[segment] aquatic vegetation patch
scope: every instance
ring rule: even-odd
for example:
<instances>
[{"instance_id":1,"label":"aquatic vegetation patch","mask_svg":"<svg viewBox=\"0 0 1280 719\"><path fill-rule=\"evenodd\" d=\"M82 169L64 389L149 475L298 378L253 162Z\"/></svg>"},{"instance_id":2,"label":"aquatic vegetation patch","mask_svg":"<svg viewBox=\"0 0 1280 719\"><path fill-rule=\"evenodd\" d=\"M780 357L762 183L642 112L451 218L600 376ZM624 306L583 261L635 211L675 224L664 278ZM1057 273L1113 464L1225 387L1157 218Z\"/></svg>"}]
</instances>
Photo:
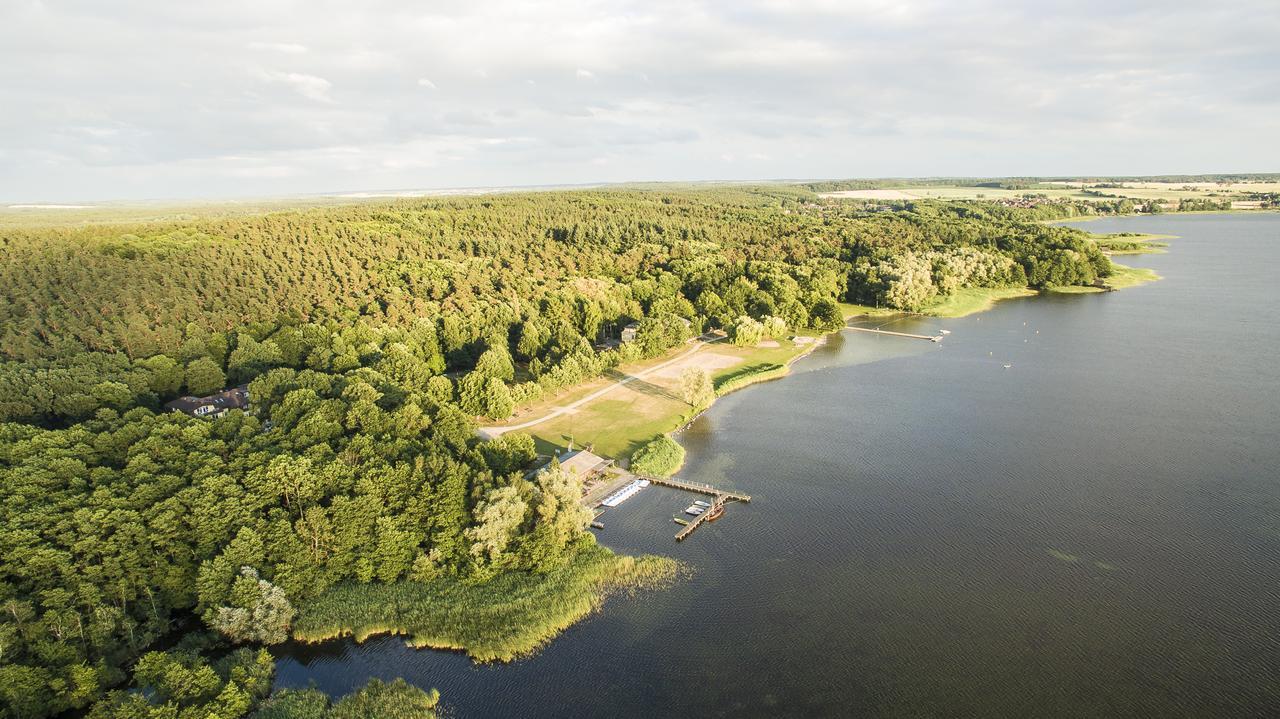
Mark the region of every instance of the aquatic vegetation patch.
<instances>
[{"instance_id":1,"label":"aquatic vegetation patch","mask_svg":"<svg viewBox=\"0 0 1280 719\"><path fill-rule=\"evenodd\" d=\"M387 633L405 635L410 646L464 651L476 661L510 661L532 653L568 627L600 608L607 596L667 586L678 577L680 564L672 559L653 556L633 557L616 555L607 549L593 544L579 551L572 561L544 573L506 572L480 584L445 576L428 582L405 581L388 584L344 584L332 588L302 607L292 633L297 640L315 642L345 636L361 641L371 636Z\"/></svg>"},{"instance_id":2,"label":"aquatic vegetation patch","mask_svg":"<svg viewBox=\"0 0 1280 719\"><path fill-rule=\"evenodd\" d=\"M1134 286L1161 279L1161 276L1151 269L1125 266L1117 263L1113 263L1113 274L1106 280L1112 288L1120 289Z\"/></svg>"},{"instance_id":3,"label":"aquatic vegetation patch","mask_svg":"<svg viewBox=\"0 0 1280 719\"><path fill-rule=\"evenodd\" d=\"M742 367L732 372L716 378L714 384L717 396L723 396L749 385L774 379L785 375L788 371L788 366L781 364L767 362L754 364Z\"/></svg>"}]
</instances>

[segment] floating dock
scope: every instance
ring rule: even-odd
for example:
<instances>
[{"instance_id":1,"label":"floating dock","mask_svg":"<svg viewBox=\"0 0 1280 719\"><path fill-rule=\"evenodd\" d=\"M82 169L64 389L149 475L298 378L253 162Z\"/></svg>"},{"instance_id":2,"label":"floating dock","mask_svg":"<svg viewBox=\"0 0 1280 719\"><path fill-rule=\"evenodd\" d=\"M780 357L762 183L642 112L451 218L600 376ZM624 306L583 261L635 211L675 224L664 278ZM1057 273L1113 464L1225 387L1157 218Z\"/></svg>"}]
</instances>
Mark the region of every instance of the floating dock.
<instances>
[{"instance_id":1,"label":"floating dock","mask_svg":"<svg viewBox=\"0 0 1280 719\"><path fill-rule=\"evenodd\" d=\"M642 479L632 481L622 489L611 495L601 502L601 506L610 507L616 507L644 488L650 485L650 480Z\"/></svg>"},{"instance_id":2,"label":"floating dock","mask_svg":"<svg viewBox=\"0 0 1280 719\"><path fill-rule=\"evenodd\" d=\"M873 328L857 327L851 326L846 329L857 331L886 335L917 339L928 340L934 342L941 342L943 335L924 335L891 331Z\"/></svg>"}]
</instances>

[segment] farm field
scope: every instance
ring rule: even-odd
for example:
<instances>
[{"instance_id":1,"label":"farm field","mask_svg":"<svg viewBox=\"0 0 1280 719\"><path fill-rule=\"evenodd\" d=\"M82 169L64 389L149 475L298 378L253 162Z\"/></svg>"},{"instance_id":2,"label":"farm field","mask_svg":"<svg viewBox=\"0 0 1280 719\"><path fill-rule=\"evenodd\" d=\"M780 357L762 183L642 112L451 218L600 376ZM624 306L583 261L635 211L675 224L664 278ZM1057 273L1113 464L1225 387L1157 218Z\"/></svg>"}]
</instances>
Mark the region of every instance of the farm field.
<instances>
[{"instance_id":1,"label":"farm field","mask_svg":"<svg viewBox=\"0 0 1280 719\"><path fill-rule=\"evenodd\" d=\"M822 197L833 198L883 200L939 199L950 200L1008 199L1019 198L1029 194L1046 196L1053 199L1096 200L1100 197L1084 191L1091 190L1109 195L1140 200L1227 199L1242 200L1247 193L1269 193L1280 192L1280 182L1260 182L1214 183L1208 182L1186 183L1135 182L1115 183L1086 183L1059 181L1040 182L1027 189L1014 189L957 185L927 185L905 184L899 187L888 185L880 188L847 190L821 193ZM1103 187L1099 184L1122 184L1122 187Z\"/></svg>"}]
</instances>

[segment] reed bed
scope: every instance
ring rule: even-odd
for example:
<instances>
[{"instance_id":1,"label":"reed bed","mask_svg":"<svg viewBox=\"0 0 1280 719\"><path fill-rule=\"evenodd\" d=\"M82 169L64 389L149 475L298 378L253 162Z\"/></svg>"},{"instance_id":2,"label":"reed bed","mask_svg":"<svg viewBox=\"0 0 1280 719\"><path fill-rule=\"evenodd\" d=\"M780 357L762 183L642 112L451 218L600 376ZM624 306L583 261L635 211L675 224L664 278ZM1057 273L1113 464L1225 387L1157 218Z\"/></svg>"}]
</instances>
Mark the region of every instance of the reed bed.
<instances>
[{"instance_id":1,"label":"reed bed","mask_svg":"<svg viewBox=\"0 0 1280 719\"><path fill-rule=\"evenodd\" d=\"M410 646L463 651L479 662L510 661L532 653L574 623L597 610L609 595L662 587L676 580L680 566L674 559L652 556L635 557L619 556L602 547L592 545L581 550L570 563L546 573L507 572L479 585L447 576L427 583L406 581L392 584L347 584L334 587L302 607L293 629L294 638L311 643L350 635L358 642L379 634L402 634Z\"/></svg>"},{"instance_id":2,"label":"reed bed","mask_svg":"<svg viewBox=\"0 0 1280 719\"><path fill-rule=\"evenodd\" d=\"M761 363L747 366L727 375L717 379L715 383L715 391L717 396L723 396L749 385L778 378L787 374L789 370L787 365L772 363Z\"/></svg>"}]
</instances>

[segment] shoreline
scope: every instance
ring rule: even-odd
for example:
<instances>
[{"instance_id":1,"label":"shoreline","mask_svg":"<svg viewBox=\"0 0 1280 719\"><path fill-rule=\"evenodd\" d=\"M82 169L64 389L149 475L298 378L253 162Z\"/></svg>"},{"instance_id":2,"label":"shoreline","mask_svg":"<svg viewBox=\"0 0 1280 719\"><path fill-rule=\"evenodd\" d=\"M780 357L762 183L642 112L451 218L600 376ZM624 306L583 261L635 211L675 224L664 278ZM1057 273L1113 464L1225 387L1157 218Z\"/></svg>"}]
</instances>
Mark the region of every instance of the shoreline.
<instances>
[{"instance_id":1,"label":"shoreline","mask_svg":"<svg viewBox=\"0 0 1280 719\"><path fill-rule=\"evenodd\" d=\"M1192 215L1228 215L1269 214L1280 213L1280 208L1265 208L1249 209L1239 208L1241 209L1176 211L1157 213L1141 213L1102 215L1085 215L1069 218L1045 220L1036 220L1039 224L1052 225L1064 225L1069 223L1086 222L1108 219L1133 218L1151 218L1174 217Z\"/></svg>"},{"instance_id":2,"label":"shoreline","mask_svg":"<svg viewBox=\"0 0 1280 719\"><path fill-rule=\"evenodd\" d=\"M847 326L818 335L813 336L813 341L805 344L804 349L791 357L775 369L763 371L742 377L740 383L734 383L726 390L722 392L717 390L714 398L681 425L667 434L673 438L684 431L699 418L714 406L719 399L756 384L782 379L789 375L792 365L814 352L817 348L826 344L830 336L842 332ZM850 317L845 317L846 322Z\"/></svg>"},{"instance_id":3,"label":"shoreline","mask_svg":"<svg viewBox=\"0 0 1280 719\"><path fill-rule=\"evenodd\" d=\"M480 607L476 610L489 625L461 631L444 631L436 618L412 605L436 605L440 597L420 601L436 592L431 585L406 581L374 588L348 585L337 587L303 608L291 638L305 646L330 641L351 641L358 644L374 636L401 636L409 647L464 653L476 663L505 663L535 654L567 629L596 612L613 596L662 588L688 574L692 568L664 555L632 556L616 552L605 544L593 542L594 549L580 555L556 572L561 581L541 582L538 577L503 575L494 579L513 586L502 592L487 583L475 586L490 603L528 607L526 592L533 591L552 607L533 623L513 616L509 621L494 622L494 615L503 612L498 606ZM713 400L690 416L677 415L678 426L664 434L675 439L725 396L754 385L789 377L795 364L829 342L832 335L844 332L852 319L910 315L925 317L957 318L983 312L1008 299L1048 296L1057 290L1034 291L1028 288L972 288L966 302L948 312L900 312L843 304L844 325L828 332L792 336L813 338L777 365L726 381ZM313 613L324 604L349 606L350 592L362 595L362 610L355 616L333 616L317 621ZM1151 275L1122 288L1161 278L1151 270L1117 265L1117 269ZM1077 288L1067 293L1104 292L1103 288ZM577 575L572 587L562 585L563 579ZM369 613L370 600L374 606L387 605ZM455 589L443 593L453 596Z\"/></svg>"},{"instance_id":4,"label":"shoreline","mask_svg":"<svg viewBox=\"0 0 1280 719\"><path fill-rule=\"evenodd\" d=\"M333 641L351 641L357 645L378 636L398 636L411 648L463 653L475 663L507 663L531 656L579 621L601 610L609 598L665 588L690 572L686 565L669 557L654 555L623 555L590 540L572 560L544 574L508 571L476 585L447 575L427 582L403 581L390 584L340 584L302 605L290 633L290 641L306 647Z\"/></svg>"}]
</instances>

